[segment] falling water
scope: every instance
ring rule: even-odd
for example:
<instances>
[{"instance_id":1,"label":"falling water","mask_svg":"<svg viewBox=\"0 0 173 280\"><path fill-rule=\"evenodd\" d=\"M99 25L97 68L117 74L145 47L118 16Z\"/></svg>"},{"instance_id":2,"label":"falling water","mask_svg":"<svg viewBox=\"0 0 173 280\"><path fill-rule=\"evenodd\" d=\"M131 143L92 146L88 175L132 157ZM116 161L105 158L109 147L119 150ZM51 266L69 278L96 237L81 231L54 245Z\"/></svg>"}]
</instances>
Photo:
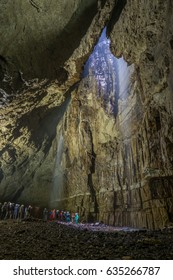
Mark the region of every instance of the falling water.
<instances>
[{"instance_id":1,"label":"falling water","mask_svg":"<svg viewBox=\"0 0 173 280\"><path fill-rule=\"evenodd\" d=\"M64 145L64 139L62 134L62 130L59 131L59 136L57 149L56 156L54 172L53 177L53 187L51 195L51 204L53 207L56 206L61 206L61 201L63 197L63 175L62 160Z\"/></svg>"},{"instance_id":2,"label":"falling water","mask_svg":"<svg viewBox=\"0 0 173 280\"><path fill-rule=\"evenodd\" d=\"M122 99L126 99L128 97L130 90L131 82L130 84L130 79L134 70L134 65L128 66L127 62L123 58L116 59L118 58L114 58L117 60L118 70L119 88L119 98Z\"/></svg>"}]
</instances>

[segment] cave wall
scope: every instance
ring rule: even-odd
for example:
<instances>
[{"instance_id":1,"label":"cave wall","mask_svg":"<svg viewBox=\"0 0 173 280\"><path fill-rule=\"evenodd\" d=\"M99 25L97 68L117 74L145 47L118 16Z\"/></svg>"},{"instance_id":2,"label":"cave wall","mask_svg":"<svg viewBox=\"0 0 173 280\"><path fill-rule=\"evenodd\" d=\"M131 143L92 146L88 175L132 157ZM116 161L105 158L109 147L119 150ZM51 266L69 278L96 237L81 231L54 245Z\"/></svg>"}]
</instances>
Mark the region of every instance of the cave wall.
<instances>
[{"instance_id":1,"label":"cave wall","mask_svg":"<svg viewBox=\"0 0 173 280\"><path fill-rule=\"evenodd\" d=\"M84 36L93 18L97 12L97 0L90 0L86 1L82 0L57 0L48 1L46 0L16 0L18 1L3 0L0 4L0 21L1 25L0 30L1 41L3 42L0 47L0 87L6 91L10 95L20 88L23 82L33 79L54 79L58 78L61 82L67 78L67 74L63 69L63 64L72 54L74 50L79 46L81 38Z\"/></svg>"},{"instance_id":2,"label":"cave wall","mask_svg":"<svg viewBox=\"0 0 173 280\"><path fill-rule=\"evenodd\" d=\"M66 138L67 144L67 164L66 169L68 181L67 181L69 196L67 203L69 209L76 207L79 211L82 219L100 220L108 224L122 225L155 229L162 228L172 223L173 211L173 117L173 91L171 79L172 73L172 5L170 1L155 1L151 2L133 1L128 0L116 24L112 25L113 19L108 26L108 31L110 35L112 53L118 57L123 56L129 63L133 63L135 67L130 95L125 99L119 97L118 106L118 114L115 119L106 113L97 99L93 81L82 82L72 100L71 107L67 121L68 125ZM85 84L88 83L88 89Z\"/></svg>"},{"instance_id":3,"label":"cave wall","mask_svg":"<svg viewBox=\"0 0 173 280\"><path fill-rule=\"evenodd\" d=\"M127 214L132 223L137 220L140 222L135 225L142 224L150 228L160 228L172 221L172 213L173 209L172 198L172 175L173 171L172 167L173 163L172 159L173 149L173 129L172 131L173 115L173 90L170 78L172 75L172 48L171 43L173 31L172 24L172 19L173 7L171 1L154 1L150 2L134 1L133 5L128 1L124 9L118 22L113 28L111 32L112 51L116 56L123 54L127 61L135 63L136 68L137 96L141 100L137 104L137 113L140 109L142 116L138 113L132 124L137 130L131 129L131 139L128 144L133 152L128 154L128 160L133 161L132 155L135 159L135 164L137 172L137 176L132 173L131 177L132 181L129 185L133 188L133 180L139 181L140 186L139 190L130 192L130 204L138 204L141 210L133 214ZM135 191L137 196L136 203L133 199ZM129 168L130 173L134 168Z\"/></svg>"},{"instance_id":4,"label":"cave wall","mask_svg":"<svg viewBox=\"0 0 173 280\"><path fill-rule=\"evenodd\" d=\"M96 94L96 82L85 79L77 91L73 96L67 115L66 114L64 133L66 148L64 152L66 160L65 162L66 178L66 206L69 209L79 210L82 220L102 221L108 224L113 224L119 226L128 226L152 228L162 228L172 222L173 201L172 168L172 140L170 140L172 135L172 129L171 115L169 122L167 114L162 115L162 110L156 106L152 104L144 110L138 87L141 83L134 82L129 96L127 100L119 99L118 108L119 112L117 118L107 113L102 105L102 100L99 100ZM137 69L133 75L138 75Z\"/></svg>"},{"instance_id":5,"label":"cave wall","mask_svg":"<svg viewBox=\"0 0 173 280\"><path fill-rule=\"evenodd\" d=\"M58 133L62 117L69 103L71 87L73 82L64 85L63 80L67 78L66 70L62 67L64 63L78 46L98 9L97 0L83 1L45 1L9 1L5 0L0 2L0 20L1 24L0 29L1 38L3 43L0 47L0 165L0 200L27 203L31 203L35 205L49 206L51 199L51 195L54 178L54 169L58 143Z\"/></svg>"},{"instance_id":6,"label":"cave wall","mask_svg":"<svg viewBox=\"0 0 173 280\"><path fill-rule=\"evenodd\" d=\"M69 103L70 97L68 93L65 96L63 91L60 91L59 87L54 84L46 86L41 85L39 90L37 87L31 89L25 93L25 97L21 94L8 106L1 109L0 126L1 124L0 159L0 194L1 200L27 203L31 202L32 204L44 206L49 204L56 154L57 143L56 138L58 126L60 126L62 117Z\"/></svg>"},{"instance_id":7,"label":"cave wall","mask_svg":"<svg viewBox=\"0 0 173 280\"><path fill-rule=\"evenodd\" d=\"M10 200L15 202L30 203L36 205L49 206L51 202L52 198L51 192L53 191L56 172L54 172L55 167L59 135L62 119L66 109L70 101L70 94L75 86L75 82L79 80L80 73L71 75L70 67L73 67L73 61L76 61L77 68L82 69L82 66L98 38L104 25L110 14L112 6L104 1L99 2L94 0L88 1L51 1L48 6L47 1L18 1L13 2L9 1L4 1L0 3L1 11L1 24L0 31L5 42L0 46L1 73L0 96L0 201L6 201ZM28 52L33 58L33 62L31 65L28 57ZM44 52L40 52L38 46L42 48ZM91 32L87 31L89 25L91 28ZM106 7L105 10L102 9L105 3ZM55 64L59 71L55 71ZM86 50L86 41L88 47ZM47 49L48 46L52 47Z\"/></svg>"},{"instance_id":8,"label":"cave wall","mask_svg":"<svg viewBox=\"0 0 173 280\"><path fill-rule=\"evenodd\" d=\"M173 216L173 111L172 56L173 48L172 1L116 1L112 0L102 1L50 1L49 5L44 1L4 1L0 2L1 12L1 24L0 31L4 42L0 47L0 98L0 200L8 200L36 205L47 206L51 204L54 185L60 174L55 170L60 136L61 132L64 141L62 158L60 162L64 189L60 201L64 208L79 212L81 220L103 221L108 224L153 228L161 228L170 224ZM127 98L119 96L118 105L118 113L115 117L106 111L101 100L96 97L97 90L95 81L91 77L83 79L75 88L75 83L80 80L83 67L106 24L111 41L111 49L113 54L118 57L123 55L127 62L134 65L134 72L130 94Z\"/></svg>"}]
</instances>

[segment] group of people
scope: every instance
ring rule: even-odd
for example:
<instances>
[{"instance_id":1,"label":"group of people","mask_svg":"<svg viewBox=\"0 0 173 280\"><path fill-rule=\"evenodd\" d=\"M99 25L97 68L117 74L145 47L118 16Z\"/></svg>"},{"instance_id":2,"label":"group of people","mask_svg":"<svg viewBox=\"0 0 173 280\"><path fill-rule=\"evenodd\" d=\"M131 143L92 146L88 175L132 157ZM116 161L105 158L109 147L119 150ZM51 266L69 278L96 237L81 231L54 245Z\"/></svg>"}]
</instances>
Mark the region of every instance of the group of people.
<instances>
[{"instance_id":1,"label":"group of people","mask_svg":"<svg viewBox=\"0 0 173 280\"><path fill-rule=\"evenodd\" d=\"M32 207L31 205L27 206L23 204L14 203L8 202L3 202L5 203L0 203L0 220L12 219L16 220L20 220L30 218L31 216L34 217L41 218L42 214L43 221L49 221L58 220L58 221L70 223L70 222L78 224L79 220L79 214L77 213L67 211L59 210L54 209L50 211L46 208L45 207L43 211L41 215L40 211L42 209L38 207Z\"/></svg>"},{"instance_id":2,"label":"group of people","mask_svg":"<svg viewBox=\"0 0 173 280\"><path fill-rule=\"evenodd\" d=\"M32 208L31 205L27 206L22 205L9 202L3 202L5 203L0 203L0 218L1 220L12 219L20 219L20 220L25 218L29 218L31 216L31 212Z\"/></svg>"},{"instance_id":3,"label":"group of people","mask_svg":"<svg viewBox=\"0 0 173 280\"><path fill-rule=\"evenodd\" d=\"M78 224L79 220L79 214L77 213L67 211L59 210L54 209L49 212L46 207L45 209L44 207L43 214L43 219L44 221L51 220L58 220L62 222L65 222L70 223L70 222Z\"/></svg>"}]
</instances>

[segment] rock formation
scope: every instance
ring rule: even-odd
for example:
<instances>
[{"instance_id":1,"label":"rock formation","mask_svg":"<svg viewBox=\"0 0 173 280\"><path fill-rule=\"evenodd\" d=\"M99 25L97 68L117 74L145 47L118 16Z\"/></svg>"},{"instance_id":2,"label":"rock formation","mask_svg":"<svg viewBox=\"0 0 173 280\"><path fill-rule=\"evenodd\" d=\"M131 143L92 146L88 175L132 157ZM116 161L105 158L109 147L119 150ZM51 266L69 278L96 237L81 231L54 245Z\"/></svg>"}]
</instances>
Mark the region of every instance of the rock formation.
<instances>
[{"instance_id":1,"label":"rock formation","mask_svg":"<svg viewBox=\"0 0 173 280\"><path fill-rule=\"evenodd\" d=\"M172 57L173 51L173 7L171 1L143 1L139 0L131 1L110 0L100 1L51 1L49 6L46 1L4 1L0 3L2 23L0 29L3 43L0 48L0 201L8 200L44 206L62 207L75 211L79 211L81 219L93 221L98 220L111 225L142 227L153 229L163 228L173 222L173 101L172 95L173 89L172 79L173 65ZM117 96L108 95L110 88L98 95L98 83L93 75L81 75L85 64L94 49L105 26L107 26L107 35L110 39L112 54L117 58L122 57L127 61L129 69L133 69L128 94L124 94L116 89ZM107 60L106 67L101 73L108 74L113 84L116 78ZM125 78L117 72L122 84L126 83ZM114 104L113 112L110 104Z\"/></svg>"}]
</instances>

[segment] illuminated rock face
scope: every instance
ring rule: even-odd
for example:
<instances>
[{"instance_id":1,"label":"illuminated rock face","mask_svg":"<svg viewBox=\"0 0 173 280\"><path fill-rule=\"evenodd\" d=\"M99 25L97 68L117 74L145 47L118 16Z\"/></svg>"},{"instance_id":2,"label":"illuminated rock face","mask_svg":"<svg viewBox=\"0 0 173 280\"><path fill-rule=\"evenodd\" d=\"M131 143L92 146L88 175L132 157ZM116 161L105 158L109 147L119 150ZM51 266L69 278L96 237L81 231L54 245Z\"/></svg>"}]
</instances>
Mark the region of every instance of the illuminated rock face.
<instances>
[{"instance_id":1,"label":"illuminated rock face","mask_svg":"<svg viewBox=\"0 0 173 280\"><path fill-rule=\"evenodd\" d=\"M66 171L68 190L68 204L69 209L76 205L84 219L88 218L103 221L108 224L123 225L129 225L137 227L160 228L173 222L173 146L172 123L173 112L171 75L172 71L172 26L171 17L167 15L172 11L168 3L163 3L162 1L149 3L144 7L141 1L136 1L136 9L129 2L125 7L118 21L111 30L111 48L113 53L118 56L122 55L128 61L134 65L134 71L131 77L131 90L128 96L119 96L117 107L117 113L116 118L105 109L103 100L97 97L97 81L91 77L84 79L77 92L73 96L67 121L68 127L67 132L67 147L66 154L68 165ZM149 13L149 20L143 17L144 11Z\"/></svg>"},{"instance_id":2,"label":"illuminated rock face","mask_svg":"<svg viewBox=\"0 0 173 280\"><path fill-rule=\"evenodd\" d=\"M172 89L172 54L173 50L172 9L170 1L126 1L120 1L108 0L99 2L98 8L95 1L88 1L91 11L88 15L85 5L86 1L74 1L74 7L70 1L58 1L60 8L47 7L50 12L46 13L46 1L29 1L38 4L37 9L30 5L27 11L33 32L27 32L28 41L20 31L23 23L24 12L14 29L3 33L5 42L10 42L15 35L19 39L7 48L1 45L0 91L1 103L0 126L0 199L46 206L55 204L60 205L68 210L79 211L81 219L99 220L109 224L154 228L161 228L173 221L173 139L172 122L173 118ZM75 89L70 87L82 77L82 69L107 22L107 31L110 36L112 52L121 63L117 68L106 62L106 67L97 72L101 77L99 89L98 81L94 75L85 76ZM81 19L86 23L85 33L72 33L74 27L81 26ZM51 21L63 18L57 26L58 34L54 31L56 24ZM65 43L56 48L59 39L61 34ZM32 66L25 57L31 50ZM71 3L67 5L68 17L64 18L64 4ZM64 66L64 71L54 71L56 67ZM56 187L57 182L63 182L63 189ZM13 13L8 1L2 2ZM104 74L109 76L109 83L104 80ZM129 67L118 57L123 57L128 63ZM39 44L35 44L33 38L38 38ZM21 46L22 37L24 44L17 51L17 46ZM34 21L40 26L35 30ZM33 48L39 45L43 51ZM71 46L67 33L73 42ZM4 20L3 27L8 24ZM22 10L25 5L22 0ZM29 38L33 44L28 44ZM57 80L51 80L56 76ZM97 70L93 64L93 69Z\"/></svg>"},{"instance_id":3,"label":"illuminated rock face","mask_svg":"<svg viewBox=\"0 0 173 280\"><path fill-rule=\"evenodd\" d=\"M79 45L82 38L86 32L98 10L96 0L83 1L52 1L48 4L46 0L26 1L20 0L18 1L1 1L0 6L1 13L0 18L1 24L0 29L2 43L0 46L0 200L22 201L25 203L32 203L36 205L47 206L52 198L52 190L56 175L55 169L58 148L59 130L61 129L62 117L69 103L69 94L65 95L69 88L74 82L72 81L67 85L58 86L67 79L67 71L61 67Z\"/></svg>"},{"instance_id":4,"label":"illuminated rock face","mask_svg":"<svg viewBox=\"0 0 173 280\"><path fill-rule=\"evenodd\" d=\"M10 200L23 203L44 206L52 205L54 198L52 194L55 190L55 183L59 174L56 170L57 154L59 143L59 133L62 129L62 120L70 101L70 95L81 74L81 70L94 45L110 15L115 1L111 1L108 6L104 1L98 5L97 0L83 1L59 1L47 6L47 1L17 1L12 6L10 1L1 1L2 11L1 15L2 23L0 29L5 43L0 46L0 124L1 128L0 133L0 201ZM9 44L15 38L13 45ZM9 29L8 19L11 24ZM16 18L17 13L21 16ZM32 6L36 4L37 8Z\"/></svg>"}]
</instances>

